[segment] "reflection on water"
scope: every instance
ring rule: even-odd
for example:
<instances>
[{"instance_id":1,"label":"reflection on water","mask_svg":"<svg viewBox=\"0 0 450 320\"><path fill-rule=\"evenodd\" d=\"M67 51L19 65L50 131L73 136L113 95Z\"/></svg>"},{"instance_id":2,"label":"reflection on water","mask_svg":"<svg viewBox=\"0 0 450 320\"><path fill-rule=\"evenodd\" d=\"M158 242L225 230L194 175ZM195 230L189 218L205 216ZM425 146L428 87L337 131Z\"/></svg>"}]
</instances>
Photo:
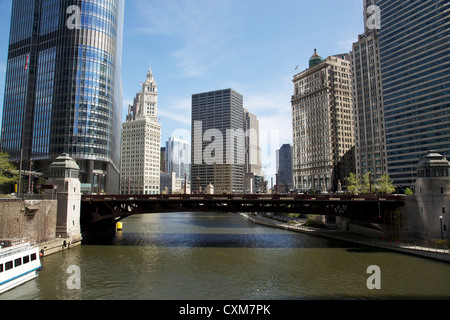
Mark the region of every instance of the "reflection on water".
<instances>
[{"instance_id":1,"label":"reflection on water","mask_svg":"<svg viewBox=\"0 0 450 320\"><path fill-rule=\"evenodd\" d=\"M44 268L39 277L22 286L0 296L1 299L193 299L319 299L428 298L450 298L450 265L434 261L318 237L255 225L236 214L208 213L165 213L131 216L123 221L123 230L113 238L93 244L79 246L44 258L43 263ZM381 270L381 290L368 290L366 283L369 276L366 272L369 265L378 265ZM81 271L81 290L68 290L66 282L69 276L66 269L71 265L78 265Z\"/></svg>"}]
</instances>

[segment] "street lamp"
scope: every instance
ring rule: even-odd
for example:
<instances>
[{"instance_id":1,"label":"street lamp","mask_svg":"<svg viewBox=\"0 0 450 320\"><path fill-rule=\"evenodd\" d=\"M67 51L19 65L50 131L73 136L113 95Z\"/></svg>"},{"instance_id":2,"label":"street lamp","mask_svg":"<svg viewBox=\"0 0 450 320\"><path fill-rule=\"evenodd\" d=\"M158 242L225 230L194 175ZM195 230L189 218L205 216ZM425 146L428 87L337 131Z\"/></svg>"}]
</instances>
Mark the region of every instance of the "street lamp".
<instances>
[{"instance_id":1,"label":"street lamp","mask_svg":"<svg viewBox=\"0 0 450 320\"><path fill-rule=\"evenodd\" d=\"M441 237L442 241L444 239L443 234L443 226L442 222L443 216L441 216L443 215L439 216L440 220L441 235Z\"/></svg>"},{"instance_id":2,"label":"street lamp","mask_svg":"<svg viewBox=\"0 0 450 320\"><path fill-rule=\"evenodd\" d=\"M200 177L197 177L197 194L200 194Z\"/></svg>"}]
</instances>

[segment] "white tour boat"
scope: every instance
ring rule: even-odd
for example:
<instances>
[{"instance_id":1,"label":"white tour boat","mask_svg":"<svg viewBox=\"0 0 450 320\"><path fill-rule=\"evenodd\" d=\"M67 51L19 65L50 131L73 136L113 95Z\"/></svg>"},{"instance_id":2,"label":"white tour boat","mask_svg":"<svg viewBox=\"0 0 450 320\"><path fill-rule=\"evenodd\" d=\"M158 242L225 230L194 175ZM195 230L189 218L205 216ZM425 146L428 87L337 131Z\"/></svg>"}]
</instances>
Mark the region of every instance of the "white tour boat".
<instances>
[{"instance_id":1,"label":"white tour boat","mask_svg":"<svg viewBox=\"0 0 450 320\"><path fill-rule=\"evenodd\" d=\"M15 238L11 239L6 239L0 240L0 294L37 277L38 272L41 268L41 264L39 254L39 250L37 246L33 246L30 242L26 242L25 239L19 238Z\"/></svg>"}]
</instances>

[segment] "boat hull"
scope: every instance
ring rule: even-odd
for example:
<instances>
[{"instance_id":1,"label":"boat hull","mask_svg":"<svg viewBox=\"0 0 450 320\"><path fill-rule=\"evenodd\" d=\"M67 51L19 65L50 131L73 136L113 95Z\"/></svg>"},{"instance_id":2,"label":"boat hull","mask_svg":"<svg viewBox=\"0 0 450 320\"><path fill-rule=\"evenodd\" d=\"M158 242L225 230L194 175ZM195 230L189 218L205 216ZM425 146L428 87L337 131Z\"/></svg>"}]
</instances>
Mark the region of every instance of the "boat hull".
<instances>
[{"instance_id":1,"label":"boat hull","mask_svg":"<svg viewBox=\"0 0 450 320\"><path fill-rule=\"evenodd\" d=\"M34 279L38 276L38 270L34 270L25 274L10 280L1 284L0 285L0 294L10 290L27 282Z\"/></svg>"}]
</instances>

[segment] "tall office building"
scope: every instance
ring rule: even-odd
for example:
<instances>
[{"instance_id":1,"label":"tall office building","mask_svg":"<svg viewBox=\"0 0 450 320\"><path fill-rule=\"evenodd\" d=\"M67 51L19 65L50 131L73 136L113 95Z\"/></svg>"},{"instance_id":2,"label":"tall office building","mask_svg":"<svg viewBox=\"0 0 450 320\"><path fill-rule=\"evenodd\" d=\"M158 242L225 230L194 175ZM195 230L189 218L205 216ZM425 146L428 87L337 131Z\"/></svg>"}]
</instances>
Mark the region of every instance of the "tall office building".
<instances>
[{"instance_id":1,"label":"tall office building","mask_svg":"<svg viewBox=\"0 0 450 320\"><path fill-rule=\"evenodd\" d=\"M276 155L277 182L278 185L285 185L289 189L292 185L292 146L289 144L283 144L280 149L277 150Z\"/></svg>"},{"instance_id":2,"label":"tall office building","mask_svg":"<svg viewBox=\"0 0 450 320\"><path fill-rule=\"evenodd\" d=\"M296 189L301 190L336 191L339 181L343 182L345 177L354 170L354 142L352 112L351 81L351 75L349 55L345 54L327 57L324 61L315 51L310 60L309 68L295 75L293 79L294 85L294 94L291 99L293 120L293 184Z\"/></svg>"},{"instance_id":3,"label":"tall office building","mask_svg":"<svg viewBox=\"0 0 450 320\"><path fill-rule=\"evenodd\" d=\"M199 190L205 190L207 185L212 184L216 193L243 193L245 154L245 136L243 128L243 96L232 89L226 89L192 95L192 133L191 156L191 184L192 192L195 193Z\"/></svg>"},{"instance_id":4,"label":"tall office building","mask_svg":"<svg viewBox=\"0 0 450 320\"><path fill-rule=\"evenodd\" d=\"M129 106L128 114L125 121L122 125L121 168L121 177L120 190L121 194L160 194L160 182L161 164L160 160L161 148L161 125L158 121L157 117L158 97L157 84L150 69L147 74L146 80L142 85L142 90L136 94L133 104Z\"/></svg>"},{"instance_id":5,"label":"tall office building","mask_svg":"<svg viewBox=\"0 0 450 320\"><path fill-rule=\"evenodd\" d=\"M262 171L261 156L261 150L259 140L259 122L256 116L244 108L243 128L245 135L245 152L244 181L244 193L256 193L260 191L259 185L260 181L264 179Z\"/></svg>"},{"instance_id":6,"label":"tall office building","mask_svg":"<svg viewBox=\"0 0 450 320\"><path fill-rule=\"evenodd\" d=\"M181 179L183 182L186 178L187 183L190 181L190 158L191 160L190 151L190 145L188 141L175 137L170 137L166 143L166 172L171 173L175 173L175 178Z\"/></svg>"},{"instance_id":7,"label":"tall office building","mask_svg":"<svg viewBox=\"0 0 450 320\"><path fill-rule=\"evenodd\" d=\"M359 35L358 42L353 43L353 49L351 53L352 59L352 72L354 116L355 136L355 163L356 175L361 178L366 172L373 172L373 179L378 179L383 174L387 174L387 162L383 102L382 85L379 50L378 29L366 29L364 34Z\"/></svg>"},{"instance_id":8,"label":"tall office building","mask_svg":"<svg viewBox=\"0 0 450 320\"><path fill-rule=\"evenodd\" d=\"M439 0L433 1L425 0L399 1L380 0L371 2L378 6L381 19L379 26L379 38L387 153L388 171L396 186L412 186L417 176L415 167L420 158L432 150L450 158L450 57L450 4L448 0ZM366 16L370 17L370 12L366 12Z\"/></svg>"},{"instance_id":9,"label":"tall office building","mask_svg":"<svg viewBox=\"0 0 450 320\"><path fill-rule=\"evenodd\" d=\"M243 128L245 135L245 164L244 173L252 173L258 176L262 176L261 152L259 134L259 122L256 116L244 108Z\"/></svg>"},{"instance_id":10,"label":"tall office building","mask_svg":"<svg viewBox=\"0 0 450 320\"><path fill-rule=\"evenodd\" d=\"M80 168L80 178L82 182L91 185L93 192L118 193L120 152L120 131L122 100L121 85L121 65L124 0L83 1L55 0L13 0L3 112L3 119L1 139L1 148L10 154L11 160L18 162L22 159L21 167L28 169L31 159L33 164L32 169L43 173L48 172L49 164L62 153L67 153L76 160Z\"/></svg>"}]
</instances>

